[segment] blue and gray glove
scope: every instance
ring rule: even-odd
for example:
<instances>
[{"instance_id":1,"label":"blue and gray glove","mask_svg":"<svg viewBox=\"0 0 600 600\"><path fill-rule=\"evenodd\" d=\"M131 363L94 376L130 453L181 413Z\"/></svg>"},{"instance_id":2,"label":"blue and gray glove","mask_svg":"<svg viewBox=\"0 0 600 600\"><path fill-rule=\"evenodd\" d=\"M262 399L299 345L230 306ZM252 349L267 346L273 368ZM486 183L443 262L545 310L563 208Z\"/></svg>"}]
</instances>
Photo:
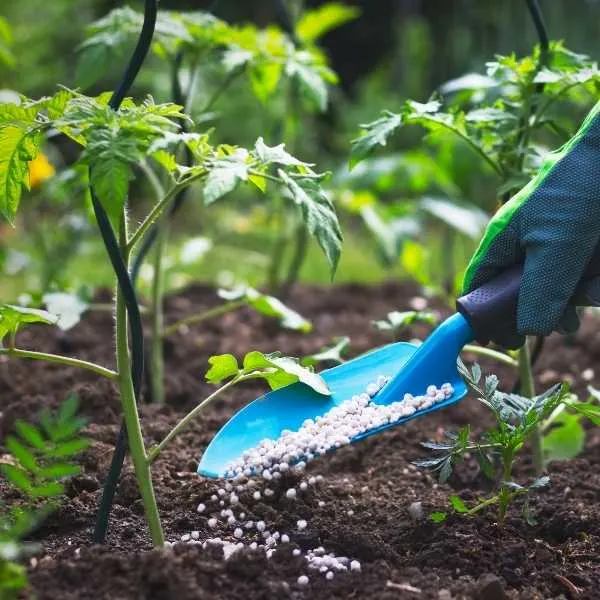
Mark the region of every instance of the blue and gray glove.
<instances>
[{"instance_id":1,"label":"blue and gray glove","mask_svg":"<svg viewBox=\"0 0 600 600\"><path fill-rule=\"evenodd\" d=\"M588 304L600 304L600 101L589 114L574 137L561 148L547 157L535 178L500 209L489 223L483 238L465 273L464 292L469 292L492 279L505 269L516 264L524 264L517 306L517 331L506 331L502 338L493 340L508 348L516 348L523 344L525 335L547 335L556 330L570 334L578 328L579 322L574 303L574 295L585 296Z\"/></svg>"}]
</instances>

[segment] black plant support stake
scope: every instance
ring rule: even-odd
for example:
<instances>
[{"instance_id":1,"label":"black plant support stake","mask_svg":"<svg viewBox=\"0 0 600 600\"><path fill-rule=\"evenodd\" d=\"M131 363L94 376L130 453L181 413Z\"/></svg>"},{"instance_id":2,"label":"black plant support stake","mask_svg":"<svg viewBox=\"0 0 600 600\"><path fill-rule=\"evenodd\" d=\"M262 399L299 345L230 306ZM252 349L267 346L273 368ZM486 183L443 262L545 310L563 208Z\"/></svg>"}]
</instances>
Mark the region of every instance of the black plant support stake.
<instances>
[{"instance_id":1,"label":"black plant support stake","mask_svg":"<svg viewBox=\"0 0 600 600\"><path fill-rule=\"evenodd\" d=\"M131 347L132 377L136 399L139 403L140 393L144 369L144 344L142 322L137 298L133 284L124 262L112 227L105 211L92 189L91 194L95 216L108 254L114 269L127 309L131 334ZM109 106L117 111L135 79L144 61L151 44L156 22L158 0L145 0L144 21L138 42L121 82L111 97ZM100 503L93 539L97 543L104 543L111 509L127 449L126 427L123 420L116 442L115 448Z\"/></svg>"}]
</instances>

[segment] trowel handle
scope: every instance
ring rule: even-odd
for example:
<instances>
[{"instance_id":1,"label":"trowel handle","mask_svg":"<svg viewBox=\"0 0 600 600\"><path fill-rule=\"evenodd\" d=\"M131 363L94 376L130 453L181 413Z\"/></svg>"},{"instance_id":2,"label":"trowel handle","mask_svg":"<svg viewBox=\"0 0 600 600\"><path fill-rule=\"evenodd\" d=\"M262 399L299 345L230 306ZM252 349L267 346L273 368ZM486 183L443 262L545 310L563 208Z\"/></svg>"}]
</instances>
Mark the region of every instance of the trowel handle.
<instances>
[{"instance_id":1,"label":"trowel handle","mask_svg":"<svg viewBox=\"0 0 600 600\"><path fill-rule=\"evenodd\" d=\"M494 279L456 300L457 309L466 319L473 330L477 341L484 343L495 337L497 331L516 330L516 311L519 288L524 265L515 265L502 273Z\"/></svg>"},{"instance_id":2,"label":"trowel handle","mask_svg":"<svg viewBox=\"0 0 600 600\"><path fill-rule=\"evenodd\" d=\"M456 300L457 309L465 318L473 330L475 339L481 343L487 343L490 339L503 338L502 333L516 330L516 313L518 296L523 269L523 265L519 264L506 270L494 279ZM571 299L572 303L577 306L591 306L599 304L584 293L584 286L580 286ZM589 268L584 275L583 281L590 281L600 274Z\"/></svg>"}]
</instances>

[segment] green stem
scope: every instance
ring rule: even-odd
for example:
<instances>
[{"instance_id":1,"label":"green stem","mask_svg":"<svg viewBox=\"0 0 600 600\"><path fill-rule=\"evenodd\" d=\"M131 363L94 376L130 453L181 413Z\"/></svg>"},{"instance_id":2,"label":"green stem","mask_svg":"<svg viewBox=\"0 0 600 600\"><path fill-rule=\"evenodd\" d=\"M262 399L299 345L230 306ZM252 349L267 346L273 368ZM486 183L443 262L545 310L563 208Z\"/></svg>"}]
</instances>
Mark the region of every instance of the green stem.
<instances>
[{"instance_id":1,"label":"green stem","mask_svg":"<svg viewBox=\"0 0 600 600\"><path fill-rule=\"evenodd\" d=\"M151 449L146 460L148 465L152 463L158 456L163 449L178 435L189 425L204 408L218 396L227 389L242 380L242 376L236 376L210 395L177 423L177 424L159 444Z\"/></svg>"},{"instance_id":2,"label":"green stem","mask_svg":"<svg viewBox=\"0 0 600 600\"><path fill-rule=\"evenodd\" d=\"M158 233L155 244L154 269L152 291L152 304L150 360L150 374L151 396L154 403L163 404L165 400L164 377L163 329L164 321L163 304L164 282L164 275L163 260L169 232L169 219L162 219L158 226Z\"/></svg>"},{"instance_id":3,"label":"green stem","mask_svg":"<svg viewBox=\"0 0 600 600\"><path fill-rule=\"evenodd\" d=\"M497 495L482 502L468 511L467 514L471 515L476 513L483 509L496 503L499 501L499 496Z\"/></svg>"},{"instance_id":4,"label":"green stem","mask_svg":"<svg viewBox=\"0 0 600 600\"><path fill-rule=\"evenodd\" d=\"M272 220L276 233L276 238L271 253L271 257L268 273L268 277L267 286L270 292L274 293L278 293L279 289L279 277L287 239L285 227L285 219L282 218L284 210L281 199L277 193L274 197L274 203L272 216Z\"/></svg>"},{"instance_id":5,"label":"green stem","mask_svg":"<svg viewBox=\"0 0 600 600\"><path fill-rule=\"evenodd\" d=\"M116 380L118 376L116 372L91 362L86 361L59 355L37 352L14 348L0 348L0 356L4 355L13 358L20 358L44 361L83 369L90 371L110 380Z\"/></svg>"},{"instance_id":6,"label":"green stem","mask_svg":"<svg viewBox=\"0 0 600 600\"><path fill-rule=\"evenodd\" d=\"M525 397L532 398L535 396L535 389L531 365L530 353L528 339L519 352L518 357L519 367L518 371L521 384L520 394ZM543 472L544 467L542 441L542 435L539 426L535 428L530 437L530 441L532 445L534 467L538 476Z\"/></svg>"},{"instance_id":7,"label":"green stem","mask_svg":"<svg viewBox=\"0 0 600 600\"><path fill-rule=\"evenodd\" d=\"M128 334L127 311L125 301L120 286L117 286L116 305L116 333L118 382L130 450L138 485L142 499L153 545L157 547L164 545L164 537L153 487L151 472L147 459L140 423L131 373L130 356L128 341ZM120 242L124 257L125 265L129 264L129 257L126 240L127 236L125 227L121 228Z\"/></svg>"},{"instance_id":8,"label":"green stem","mask_svg":"<svg viewBox=\"0 0 600 600\"><path fill-rule=\"evenodd\" d=\"M205 176L206 172L199 172L173 185L165 194L159 202L155 204L151 211L145 218L131 237L128 242L126 247L128 252L132 251L134 247L138 244L153 224L168 207L177 194L183 189L195 181Z\"/></svg>"},{"instance_id":9,"label":"green stem","mask_svg":"<svg viewBox=\"0 0 600 600\"><path fill-rule=\"evenodd\" d=\"M243 72L244 68L243 67L232 70L229 74L221 83L206 103L201 110L201 114L209 111L214 105L223 92L225 92L232 82Z\"/></svg>"},{"instance_id":10,"label":"green stem","mask_svg":"<svg viewBox=\"0 0 600 600\"><path fill-rule=\"evenodd\" d=\"M308 231L304 223L301 222L298 227L296 233L295 246L294 253L281 294L283 300L289 294L292 288L299 278L300 271L305 261L308 248Z\"/></svg>"},{"instance_id":11,"label":"green stem","mask_svg":"<svg viewBox=\"0 0 600 600\"><path fill-rule=\"evenodd\" d=\"M517 360L502 352L480 346L468 344L463 347L463 351L493 359L504 364L517 368L519 364Z\"/></svg>"},{"instance_id":12,"label":"green stem","mask_svg":"<svg viewBox=\"0 0 600 600\"><path fill-rule=\"evenodd\" d=\"M164 338L174 334L183 327L202 322L233 311L248 304L246 300L235 300L237 301L232 301L199 314L188 316L170 325L162 330L162 337Z\"/></svg>"}]
</instances>

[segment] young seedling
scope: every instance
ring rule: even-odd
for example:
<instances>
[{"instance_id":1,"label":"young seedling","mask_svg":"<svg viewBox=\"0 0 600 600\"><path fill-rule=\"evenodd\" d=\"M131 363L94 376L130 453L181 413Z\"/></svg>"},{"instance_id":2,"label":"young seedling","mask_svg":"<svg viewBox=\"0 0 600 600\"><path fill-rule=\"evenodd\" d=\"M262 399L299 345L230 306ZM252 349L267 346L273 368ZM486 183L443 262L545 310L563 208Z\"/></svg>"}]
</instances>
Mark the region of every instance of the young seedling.
<instances>
[{"instance_id":1,"label":"young seedling","mask_svg":"<svg viewBox=\"0 0 600 600\"><path fill-rule=\"evenodd\" d=\"M450 496L451 507L457 512L472 515L491 507L497 507L496 515L499 526L503 526L509 506L518 498L549 485L550 479L546 476L539 477L526 487L513 480L513 468L521 450L533 431L540 427L560 405L568 403L573 398L566 385L556 385L543 394L533 398L498 391L498 378L494 375L488 375L482 383L482 371L476 363L470 370L461 361L459 371L474 392L477 400L492 411L495 421L494 427L486 431L477 439L472 438L470 427L465 427L456 434L446 433L447 442L423 442L423 446L433 451L434 457L415 461L416 465L437 471L442 482L448 479L456 462L462 459L466 453L474 454L484 475L496 483L496 492L490 497L469 508L458 496ZM446 513L437 512L432 515L432 519L439 522L446 518ZM530 519L527 501L524 508L526 518Z\"/></svg>"},{"instance_id":2,"label":"young seedling","mask_svg":"<svg viewBox=\"0 0 600 600\"><path fill-rule=\"evenodd\" d=\"M0 471L10 486L20 493L23 501L11 507L0 501L0 598L11 600L20 597L27 584L26 569L16 561L37 549L35 545L24 541L59 504L64 494L64 481L80 472L80 467L72 460L89 446L89 441L79 434L86 421L77 416L78 399L71 395L61 406L56 415L46 411L41 414L39 426L20 420L15 423L16 435L9 435L3 442L9 452L0 459Z\"/></svg>"}]
</instances>

